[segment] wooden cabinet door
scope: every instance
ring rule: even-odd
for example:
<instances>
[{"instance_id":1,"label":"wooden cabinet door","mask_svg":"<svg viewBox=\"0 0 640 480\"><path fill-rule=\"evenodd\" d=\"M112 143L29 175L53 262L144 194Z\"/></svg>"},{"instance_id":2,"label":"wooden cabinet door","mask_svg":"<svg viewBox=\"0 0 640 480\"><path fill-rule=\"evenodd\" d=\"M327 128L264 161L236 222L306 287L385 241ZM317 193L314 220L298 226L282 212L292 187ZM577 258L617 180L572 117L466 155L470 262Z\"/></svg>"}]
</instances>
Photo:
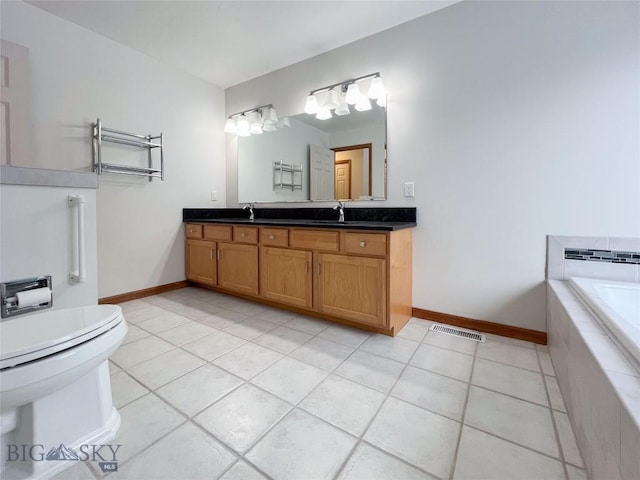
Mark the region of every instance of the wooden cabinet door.
<instances>
[{"instance_id":1,"label":"wooden cabinet door","mask_svg":"<svg viewBox=\"0 0 640 480\"><path fill-rule=\"evenodd\" d=\"M312 307L312 274L311 270L312 252L269 247L263 247L261 258L261 292L264 297L280 302L307 308Z\"/></svg>"},{"instance_id":2,"label":"wooden cabinet door","mask_svg":"<svg viewBox=\"0 0 640 480\"><path fill-rule=\"evenodd\" d=\"M248 245L220 242L218 244L218 285L219 287L250 295L258 295L258 247L255 245Z\"/></svg>"},{"instance_id":3,"label":"wooden cabinet door","mask_svg":"<svg viewBox=\"0 0 640 480\"><path fill-rule=\"evenodd\" d=\"M216 259L215 252L217 243L200 240L186 239L186 275L187 279L200 283L210 285L216 285Z\"/></svg>"},{"instance_id":4,"label":"wooden cabinet door","mask_svg":"<svg viewBox=\"0 0 640 480\"><path fill-rule=\"evenodd\" d=\"M386 326L385 312L386 308L386 263L384 259L327 254L317 254L316 261L317 295L317 305L319 310L328 314L369 324L381 326Z\"/></svg>"}]
</instances>

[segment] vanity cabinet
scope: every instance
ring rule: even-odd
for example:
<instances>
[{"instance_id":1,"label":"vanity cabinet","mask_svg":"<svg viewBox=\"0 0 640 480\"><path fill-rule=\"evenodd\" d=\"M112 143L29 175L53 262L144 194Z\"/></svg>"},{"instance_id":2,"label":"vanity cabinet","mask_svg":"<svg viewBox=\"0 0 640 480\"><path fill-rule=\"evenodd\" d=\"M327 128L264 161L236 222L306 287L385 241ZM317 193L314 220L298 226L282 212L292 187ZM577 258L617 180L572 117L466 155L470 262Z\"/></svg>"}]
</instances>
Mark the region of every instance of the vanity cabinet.
<instances>
[{"instance_id":1,"label":"vanity cabinet","mask_svg":"<svg viewBox=\"0 0 640 480\"><path fill-rule=\"evenodd\" d=\"M187 238L186 243L186 279L199 283L212 286L217 285L216 248L216 242L198 240L191 238ZM187 236L191 231L187 228Z\"/></svg>"},{"instance_id":2,"label":"vanity cabinet","mask_svg":"<svg viewBox=\"0 0 640 480\"><path fill-rule=\"evenodd\" d=\"M258 247L253 245L244 245L232 243L218 242L218 286L229 290L250 295L258 295L259 290L258 273Z\"/></svg>"},{"instance_id":3,"label":"vanity cabinet","mask_svg":"<svg viewBox=\"0 0 640 480\"><path fill-rule=\"evenodd\" d=\"M212 226L220 229L217 233L233 240L233 242L218 242L217 252L218 270L218 287L249 295L258 295L259 291L258 262L258 237L259 231L257 227L234 226Z\"/></svg>"},{"instance_id":4,"label":"vanity cabinet","mask_svg":"<svg viewBox=\"0 0 640 480\"><path fill-rule=\"evenodd\" d=\"M263 247L261 251L261 293L265 298L291 305L308 308L312 308L312 262L313 256L312 252L302 250L268 247Z\"/></svg>"},{"instance_id":5,"label":"vanity cabinet","mask_svg":"<svg viewBox=\"0 0 640 480\"><path fill-rule=\"evenodd\" d=\"M230 225L186 224L187 242L187 278L195 283L296 311L394 336L411 317L412 267L412 230L408 228L395 231L357 231L337 228L289 227ZM193 238L200 230L202 239Z\"/></svg>"},{"instance_id":6,"label":"vanity cabinet","mask_svg":"<svg viewBox=\"0 0 640 480\"><path fill-rule=\"evenodd\" d=\"M386 287L386 263L383 259L319 253L317 257L317 305L319 311L340 317L382 327L385 327Z\"/></svg>"}]
</instances>

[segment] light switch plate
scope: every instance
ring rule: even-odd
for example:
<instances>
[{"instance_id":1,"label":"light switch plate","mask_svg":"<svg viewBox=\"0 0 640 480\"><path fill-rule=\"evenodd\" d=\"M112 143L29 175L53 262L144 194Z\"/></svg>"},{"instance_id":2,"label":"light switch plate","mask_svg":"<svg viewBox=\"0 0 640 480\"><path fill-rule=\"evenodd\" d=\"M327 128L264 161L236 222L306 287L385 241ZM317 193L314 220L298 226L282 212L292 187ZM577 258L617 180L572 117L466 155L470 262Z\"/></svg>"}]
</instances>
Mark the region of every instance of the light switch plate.
<instances>
[{"instance_id":1,"label":"light switch plate","mask_svg":"<svg viewBox=\"0 0 640 480\"><path fill-rule=\"evenodd\" d=\"M414 197L414 182L405 182L404 185L404 196L407 197Z\"/></svg>"},{"instance_id":2,"label":"light switch plate","mask_svg":"<svg viewBox=\"0 0 640 480\"><path fill-rule=\"evenodd\" d=\"M217 201L217 191L211 191L211 201L213 202Z\"/></svg>"}]
</instances>

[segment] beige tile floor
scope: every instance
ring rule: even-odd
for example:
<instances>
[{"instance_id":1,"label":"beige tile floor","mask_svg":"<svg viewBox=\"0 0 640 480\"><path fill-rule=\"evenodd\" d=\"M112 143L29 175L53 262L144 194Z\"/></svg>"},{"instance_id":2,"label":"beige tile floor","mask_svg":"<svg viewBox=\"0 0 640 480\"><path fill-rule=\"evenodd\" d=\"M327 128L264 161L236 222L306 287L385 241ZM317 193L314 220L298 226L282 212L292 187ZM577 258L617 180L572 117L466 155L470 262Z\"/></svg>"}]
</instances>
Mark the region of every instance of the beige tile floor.
<instances>
[{"instance_id":1,"label":"beige tile floor","mask_svg":"<svg viewBox=\"0 0 640 480\"><path fill-rule=\"evenodd\" d=\"M546 347L490 335L484 344L428 331L431 322L413 319L396 338L368 333L200 289L188 288L122 304L130 330L124 342L111 358L111 373L114 402L123 420L116 442L123 445L118 453L119 472L105 476L114 479L278 479L287 480L330 479L352 480L397 479L587 479ZM55 478L68 480L104 478L94 463L78 463Z\"/></svg>"}]
</instances>

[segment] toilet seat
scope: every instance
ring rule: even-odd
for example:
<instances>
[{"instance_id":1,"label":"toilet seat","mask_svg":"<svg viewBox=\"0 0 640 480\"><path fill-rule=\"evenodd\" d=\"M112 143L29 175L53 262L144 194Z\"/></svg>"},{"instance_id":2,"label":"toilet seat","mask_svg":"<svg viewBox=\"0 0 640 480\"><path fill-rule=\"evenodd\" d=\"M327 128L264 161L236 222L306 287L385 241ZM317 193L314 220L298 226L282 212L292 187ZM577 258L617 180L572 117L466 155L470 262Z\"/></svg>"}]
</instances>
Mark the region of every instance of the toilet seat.
<instances>
[{"instance_id":1,"label":"toilet seat","mask_svg":"<svg viewBox=\"0 0 640 480\"><path fill-rule=\"evenodd\" d=\"M47 311L0 322L0 370L6 368L13 367L57 353L93 339L105 332L115 327L124 320L121 308L116 305L93 305L89 306Z\"/></svg>"}]
</instances>

